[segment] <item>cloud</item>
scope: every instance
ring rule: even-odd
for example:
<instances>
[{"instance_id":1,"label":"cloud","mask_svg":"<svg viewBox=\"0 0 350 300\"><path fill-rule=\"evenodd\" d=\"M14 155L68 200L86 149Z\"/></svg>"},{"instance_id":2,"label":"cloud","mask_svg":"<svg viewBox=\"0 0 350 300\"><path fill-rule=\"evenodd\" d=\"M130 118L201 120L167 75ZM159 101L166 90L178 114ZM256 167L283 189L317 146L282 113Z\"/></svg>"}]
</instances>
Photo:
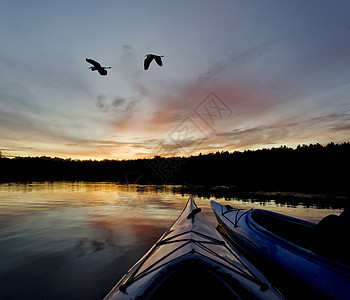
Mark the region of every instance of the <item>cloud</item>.
<instances>
[{"instance_id":1,"label":"cloud","mask_svg":"<svg viewBox=\"0 0 350 300\"><path fill-rule=\"evenodd\" d=\"M153 112L151 117L150 117L149 121L152 126L157 126L172 125L176 125L182 121L183 121L184 117L184 115L179 112L173 111L162 111L156 110L158 111Z\"/></svg>"},{"instance_id":2,"label":"cloud","mask_svg":"<svg viewBox=\"0 0 350 300\"><path fill-rule=\"evenodd\" d=\"M342 123L333 125L330 129L330 131L339 133L340 132L344 132L345 130L345 133L350 134L350 121L349 119L347 124Z\"/></svg>"},{"instance_id":3,"label":"cloud","mask_svg":"<svg viewBox=\"0 0 350 300\"><path fill-rule=\"evenodd\" d=\"M229 143L221 136L215 136L213 133L228 132L232 129L241 130L258 123L264 123L272 115L270 110L275 110L281 103L283 99L277 92L265 86L263 87L252 84L226 80L213 80L212 76L198 76L185 84L173 83L177 88L176 92L165 94L160 90L155 89L144 95L137 108L131 113L112 121L114 132L122 135L126 135L130 137L148 139L152 138L155 140L148 144L144 143L145 151L140 153L147 152L151 154L158 151L157 148L159 143L163 144L161 151L163 156L176 155L187 155L195 151L205 151L212 147L212 149L225 149ZM172 133L181 127L189 125L184 123L188 118L194 124L190 130L197 130L197 134L190 140L185 140L177 144ZM210 110L213 106L213 102L207 97L214 93L218 98L217 102L226 112ZM99 100L104 100L100 104L102 109L108 110L112 109L103 98ZM241 55L251 56L259 55L259 49L254 49L249 53ZM205 111L212 115L209 120L203 116ZM116 106L121 108L123 101L117 101ZM242 136L249 132L241 132Z\"/></svg>"},{"instance_id":4,"label":"cloud","mask_svg":"<svg viewBox=\"0 0 350 300\"><path fill-rule=\"evenodd\" d=\"M114 114L119 113L128 113L133 111L138 101L138 100L126 98L117 97L110 100L107 99L107 97L108 96L100 95L96 98L96 105L99 109L101 111L105 113L110 113Z\"/></svg>"},{"instance_id":5,"label":"cloud","mask_svg":"<svg viewBox=\"0 0 350 300\"><path fill-rule=\"evenodd\" d=\"M227 47L223 53L214 59L208 66L207 70L200 75L200 79L213 82L220 81L225 78L226 80L229 78L235 80L246 77L246 74L252 70L252 66L262 65L264 63L266 54L273 49L277 42L268 40L260 43L256 45L252 44L244 48L231 47ZM249 74L252 75L258 75L256 74Z\"/></svg>"},{"instance_id":6,"label":"cloud","mask_svg":"<svg viewBox=\"0 0 350 300\"><path fill-rule=\"evenodd\" d=\"M111 121L114 131L120 134L127 134L133 137L148 137L153 134L160 139L164 138L180 123L187 117L195 114L195 108L199 106L211 92L215 92L233 112L231 120L223 120L220 126L230 126L243 123L265 114L270 108L279 104L283 99L279 97L278 92L267 86L262 86L246 78L239 80L229 72L231 68L249 63L253 60L259 60L275 43L266 41L254 46L238 50L230 49L224 55L213 61L209 62L206 69L201 71L195 78L189 78L185 76L175 78L164 68L155 72L143 72L139 65L134 64L139 54L133 45L127 44L122 45L120 49L120 70L127 87L134 95L130 97L100 95L96 100L96 106L103 112L116 115L123 112Z\"/></svg>"},{"instance_id":7,"label":"cloud","mask_svg":"<svg viewBox=\"0 0 350 300\"><path fill-rule=\"evenodd\" d=\"M293 146L302 143L309 143L314 142L327 143L331 140L337 139L333 132L337 132L338 136L341 132L348 133L350 128L350 114L346 112L334 113L307 118L303 117L277 120L273 119L269 122L264 123L259 125L247 128L236 128L229 131L215 133L215 140L230 149L242 149L262 147L268 147L272 145L279 145L286 144Z\"/></svg>"}]
</instances>

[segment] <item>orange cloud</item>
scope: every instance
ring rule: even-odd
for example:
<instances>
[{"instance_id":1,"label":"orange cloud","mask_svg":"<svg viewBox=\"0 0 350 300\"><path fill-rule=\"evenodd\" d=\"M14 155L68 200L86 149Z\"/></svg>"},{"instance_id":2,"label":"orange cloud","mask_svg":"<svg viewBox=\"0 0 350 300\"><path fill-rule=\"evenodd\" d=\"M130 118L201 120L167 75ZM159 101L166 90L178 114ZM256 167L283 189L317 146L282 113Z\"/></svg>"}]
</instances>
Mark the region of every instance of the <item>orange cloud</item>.
<instances>
[{"instance_id":1,"label":"orange cloud","mask_svg":"<svg viewBox=\"0 0 350 300\"><path fill-rule=\"evenodd\" d=\"M142 101L138 101L135 106L120 118L111 122L115 132L120 135L131 138L137 138L147 140L143 145L146 151L138 151L138 158L148 150L152 151L160 142L167 147L167 152L183 155L191 153L193 144L201 145L195 149L195 152L226 149L228 145L239 147L245 143L254 146L254 140L263 140L255 128L255 134L246 129L262 126L267 126L277 116L271 117L281 101L276 92L268 88L228 81L217 81L207 77L199 77L198 79L183 86L175 93L168 95L148 91L142 95ZM181 128L191 125L185 123L188 118L195 125L187 130L197 130L197 135L192 136L192 140L184 140L179 144L173 137L173 133ZM217 110L211 114L210 110L214 105L207 99L211 92L215 94L222 109L226 108L226 112ZM229 139L220 133L236 132L234 144L233 135ZM264 131L260 128L260 133Z\"/></svg>"}]
</instances>

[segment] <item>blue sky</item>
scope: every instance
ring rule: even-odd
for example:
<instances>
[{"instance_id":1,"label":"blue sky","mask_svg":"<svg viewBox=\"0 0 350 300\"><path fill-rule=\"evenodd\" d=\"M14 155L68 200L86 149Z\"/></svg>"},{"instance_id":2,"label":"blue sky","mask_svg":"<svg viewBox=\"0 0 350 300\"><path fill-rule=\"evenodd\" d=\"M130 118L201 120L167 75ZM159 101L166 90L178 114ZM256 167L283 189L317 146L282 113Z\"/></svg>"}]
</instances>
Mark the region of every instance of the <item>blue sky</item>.
<instances>
[{"instance_id":1,"label":"blue sky","mask_svg":"<svg viewBox=\"0 0 350 300\"><path fill-rule=\"evenodd\" d=\"M186 155L225 150L231 151L285 145L294 147L300 144L349 141L350 119L350 2L328 0L282 1L115 1L9 1L3 0L0 11L0 36L2 43L0 50L0 148L4 156L53 156L86 159L116 159L150 157L154 155ZM105 77L89 70L85 57L94 59L112 68ZM143 60L146 53L164 55L162 68L152 64L149 70L143 71Z\"/></svg>"}]
</instances>

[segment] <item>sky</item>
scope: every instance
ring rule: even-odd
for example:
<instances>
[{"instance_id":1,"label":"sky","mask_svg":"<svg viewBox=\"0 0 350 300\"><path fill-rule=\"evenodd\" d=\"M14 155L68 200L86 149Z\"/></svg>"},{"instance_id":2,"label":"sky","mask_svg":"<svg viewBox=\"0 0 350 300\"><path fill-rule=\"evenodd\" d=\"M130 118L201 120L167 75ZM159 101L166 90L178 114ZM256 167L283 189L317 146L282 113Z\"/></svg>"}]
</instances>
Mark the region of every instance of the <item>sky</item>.
<instances>
[{"instance_id":1,"label":"sky","mask_svg":"<svg viewBox=\"0 0 350 300\"><path fill-rule=\"evenodd\" d=\"M315 143L323 144L349 142L350 118L350 1L338 0L256 0L146 1L104 0L98 1L0 0L0 151L5 157L28 156L46 156L79 159L133 159L159 156L184 156L221 151L237 151ZM153 62L147 71L142 70L144 57L148 53L164 55L162 68ZM91 58L110 68L106 77L90 70L85 58Z\"/></svg>"}]
</instances>

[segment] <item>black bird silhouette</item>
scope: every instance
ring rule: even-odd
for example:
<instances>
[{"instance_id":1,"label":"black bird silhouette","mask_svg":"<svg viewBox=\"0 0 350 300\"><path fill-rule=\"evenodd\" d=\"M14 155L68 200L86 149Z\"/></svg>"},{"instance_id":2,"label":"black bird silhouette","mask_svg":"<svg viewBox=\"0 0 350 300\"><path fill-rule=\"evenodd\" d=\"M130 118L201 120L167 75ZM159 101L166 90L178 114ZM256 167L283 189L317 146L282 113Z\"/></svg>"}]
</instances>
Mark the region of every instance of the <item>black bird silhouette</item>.
<instances>
[{"instance_id":1,"label":"black bird silhouette","mask_svg":"<svg viewBox=\"0 0 350 300\"><path fill-rule=\"evenodd\" d=\"M107 73L106 69L110 69L112 67L103 67L97 62L92 59L90 59L86 58L86 61L94 66L88 68L92 70L90 71L94 71L96 70L98 71L100 75L104 76L108 74Z\"/></svg>"},{"instance_id":2,"label":"black bird silhouette","mask_svg":"<svg viewBox=\"0 0 350 300\"><path fill-rule=\"evenodd\" d=\"M164 65L162 63L161 57L165 57L162 55L160 56L152 54L147 54L146 56L145 54L144 66L144 70L146 70L150 67L149 66L153 59L154 59L159 66L160 66Z\"/></svg>"}]
</instances>

